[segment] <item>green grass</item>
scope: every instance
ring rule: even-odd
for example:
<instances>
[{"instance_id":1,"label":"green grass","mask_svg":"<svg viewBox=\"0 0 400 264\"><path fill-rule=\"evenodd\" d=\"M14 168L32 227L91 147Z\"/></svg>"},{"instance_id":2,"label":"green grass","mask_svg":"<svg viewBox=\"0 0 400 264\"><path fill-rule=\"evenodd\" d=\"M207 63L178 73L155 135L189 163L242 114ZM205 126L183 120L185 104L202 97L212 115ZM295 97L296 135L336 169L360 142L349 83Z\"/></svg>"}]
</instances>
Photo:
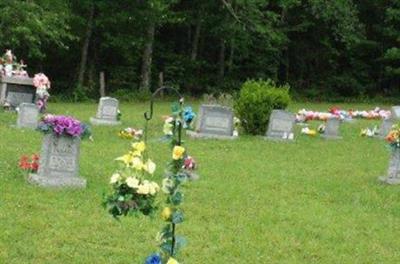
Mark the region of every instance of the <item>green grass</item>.
<instances>
[{"instance_id":1,"label":"green grass","mask_svg":"<svg viewBox=\"0 0 400 264\"><path fill-rule=\"evenodd\" d=\"M243 136L235 141L195 140L186 139L186 145L198 162L201 179L186 186L184 208L188 220L178 228L178 233L185 235L190 242L180 256L184 263L400 263L400 187L380 185L377 181L377 177L385 174L389 156L389 152L383 140L359 138L359 129L379 123L375 121L360 120L353 124L345 123L342 127L343 141L330 141L298 135L295 143L280 143L263 140L259 137ZM27 184L25 176L18 168L18 158L23 155L40 151L42 135L38 132L13 128L16 118L16 114L0 112L0 263L142 263L146 256L157 249L154 237L163 224L159 219L125 218L120 222L113 220L101 206L103 192L107 191L109 178L116 166L113 159L122 154L129 148L129 142L116 137L119 128L130 126L140 128L143 124L143 113L148 107L148 103L122 104L123 123L121 127L93 127L95 142L83 141L81 148L81 176L89 181L85 190L45 189ZM169 113L169 103L156 103L155 115L150 125L150 154L158 166L156 178L160 183L164 166L171 155L168 146L156 140L161 134L162 123L161 116ZM86 121L96 112L96 104L50 104L50 113L69 114ZM292 112L302 108L326 110L331 104L298 104L291 104ZM372 109L375 105L339 105L345 108Z\"/></svg>"}]
</instances>

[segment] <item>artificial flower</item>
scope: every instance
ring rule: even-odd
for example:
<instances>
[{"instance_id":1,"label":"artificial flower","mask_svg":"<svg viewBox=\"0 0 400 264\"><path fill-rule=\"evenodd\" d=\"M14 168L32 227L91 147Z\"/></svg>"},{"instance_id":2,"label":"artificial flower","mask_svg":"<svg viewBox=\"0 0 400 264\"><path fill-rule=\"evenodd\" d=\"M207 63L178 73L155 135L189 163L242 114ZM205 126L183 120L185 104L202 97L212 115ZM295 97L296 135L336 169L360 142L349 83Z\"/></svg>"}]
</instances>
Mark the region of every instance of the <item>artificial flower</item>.
<instances>
[{"instance_id":1,"label":"artificial flower","mask_svg":"<svg viewBox=\"0 0 400 264\"><path fill-rule=\"evenodd\" d=\"M162 191L167 194L169 194L171 189L174 187L174 183L173 180L169 179L170 178L165 178L164 180L163 178L162 185Z\"/></svg>"},{"instance_id":2,"label":"artificial flower","mask_svg":"<svg viewBox=\"0 0 400 264\"><path fill-rule=\"evenodd\" d=\"M144 141L139 141L141 142L136 142L132 144L132 147L136 150L140 152L143 152L144 151L146 147Z\"/></svg>"},{"instance_id":3,"label":"artificial flower","mask_svg":"<svg viewBox=\"0 0 400 264\"><path fill-rule=\"evenodd\" d=\"M132 161L130 165L131 167L137 170L141 170L143 168L143 164L142 160L138 157L134 157L133 156Z\"/></svg>"},{"instance_id":4,"label":"artificial flower","mask_svg":"<svg viewBox=\"0 0 400 264\"><path fill-rule=\"evenodd\" d=\"M174 146L173 151L172 157L174 160L178 160L182 158L185 151L185 148L181 146Z\"/></svg>"},{"instance_id":5,"label":"artificial flower","mask_svg":"<svg viewBox=\"0 0 400 264\"><path fill-rule=\"evenodd\" d=\"M124 162L126 166L130 166L132 163L134 157L133 156L129 154L126 154L122 156L115 159L116 161L120 161Z\"/></svg>"},{"instance_id":6,"label":"artificial flower","mask_svg":"<svg viewBox=\"0 0 400 264\"><path fill-rule=\"evenodd\" d=\"M137 193L140 194L146 195L150 193L150 190L151 186L150 186L148 181L146 180L144 181L143 182L143 183L138 186Z\"/></svg>"},{"instance_id":7,"label":"artificial flower","mask_svg":"<svg viewBox=\"0 0 400 264\"><path fill-rule=\"evenodd\" d=\"M173 130L172 132L173 126L173 124L165 122L163 128L163 133L168 136L172 136L173 134Z\"/></svg>"},{"instance_id":8,"label":"artificial flower","mask_svg":"<svg viewBox=\"0 0 400 264\"><path fill-rule=\"evenodd\" d=\"M110 184L114 184L118 182L121 178L121 175L119 173L115 173L111 176L110 183Z\"/></svg>"},{"instance_id":9,"label":"artificial flower","mask_svg":"<svg viewBox=\"0 0 400 264\"><path fill-rule=\"evenodd\" d=\"M153 254L147 257L145 261L145 264L162 264L162 260L160 256L161 255L154 253L156 254Z\"/></svg>"},{"instance_id":10,"label":"artificial flower","mask_svg":"<svg viewBox=\"0 0 400 264\"><path fill-rule=\"evenodd\" d=\"M171 219L173 212L173 210L169 207L165 207L161 213L161 216L162 220L167 221L169 221Z\"/></svg>"},{"instance_id":11,"label":"artificial flower","mask_svg":"<svg viewBox=\"0 0 400 264\"><path fill-rule=\"evenodd\" d=\"M149 186L149 194L151 195L155 195L160 189L160 188L157 183L153 182L150 182L148 186Z\"/></svg>"},{"instance_id":12,"label":"artificial flower","mask_svg":"<svg viewBox=\"0 0 400 264\"><path fill-rule=\"evenodd\" d=\"M175 259L171 257L170 257L167 262L166 264L179 264L179 262Z\"/></svg>"},{"instance_id":13,"label":"artificial flower","mask_svg":"<svg viewBox=\"0 0 400 264\"><path fill-rule=\"evenodd\" d=\"M139 186L139 180L134 177L128 177L126 180L126 185L127 183L128 187L133 188L138 188Z\"/></svg>"},{"instance_id":14,"label":"artificial flower","mask_svg":"<svg viewBox=\"0 0 400 264\"><path fill-rule=\"evenodd\" d=\"M185 156L184 162L183 169L190 170L191 170L195 169L196 165L195 161L191 156L187 156L186 158Z\"/></svg>"},{"instance_id":15,"label":"artificial flower","mask_svg":"<svg viewBox=\"0 0 400 264\"><path fill-rule=\"evenodd\" d=\"M146 163L145 163L143 167L145 171L146 171L151 174L153 174L155 172L156 168L156 164L150 159L148 159Z\"/></svg>"}]
</instances>

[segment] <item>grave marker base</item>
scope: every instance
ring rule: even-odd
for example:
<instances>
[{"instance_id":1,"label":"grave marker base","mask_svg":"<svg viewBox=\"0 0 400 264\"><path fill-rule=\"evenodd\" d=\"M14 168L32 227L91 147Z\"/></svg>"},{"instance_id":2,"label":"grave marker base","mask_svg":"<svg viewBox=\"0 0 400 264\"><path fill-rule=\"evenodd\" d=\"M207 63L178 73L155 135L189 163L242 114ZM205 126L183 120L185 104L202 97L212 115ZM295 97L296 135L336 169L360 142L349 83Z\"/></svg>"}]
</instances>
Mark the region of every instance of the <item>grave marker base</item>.
<instances>
[{"instance_id":1,"label":"grave marker base","mask_svg":"<svg viewBox=\"0 0 400 264\"><path fill-rule=\"evenodd\" d=\"M86 179L81 178L77 177L51 177L40 176L37 174L30 173L28 178L28 182L35 184L42 187L66 187L81 188L85 188L86 186Z\"/></svg>"},{"instance_id":2,"label":"grave marker base","mask_svg":"<svg viewBox=\"0 0 400 264\"><path fill-rule=\"evenodd\" d=\"M186 134L190 137L196 139L216 139L229 140L233 140L238 138L238 136L234 136L218 135L212 134L200 133L193 131L186 131Z\"/></svg>"},{"instance_id":3,"label":"grave marker base","mask_svg":"<svg viewBox=\"0 0 400 264\"><path fill-rule=\"evenodd\" d=\"M104 119L94 118L96 117L91 117L90 119L90 123L93 125L109 125L107 126L121 125L121 121L117 121Z\"/></svg>"}]
</instances>

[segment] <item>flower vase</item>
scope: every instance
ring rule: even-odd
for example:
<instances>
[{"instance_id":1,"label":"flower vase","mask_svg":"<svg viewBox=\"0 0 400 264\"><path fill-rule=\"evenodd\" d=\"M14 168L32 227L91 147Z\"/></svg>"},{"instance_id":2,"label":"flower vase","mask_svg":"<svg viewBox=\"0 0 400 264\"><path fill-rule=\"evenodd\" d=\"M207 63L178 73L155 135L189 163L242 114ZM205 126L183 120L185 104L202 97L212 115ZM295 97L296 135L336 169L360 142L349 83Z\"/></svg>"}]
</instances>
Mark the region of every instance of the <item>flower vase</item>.
<instances>
[{"instance_id":1,"label":"flower vase","mask_svg":"<svg viewBox=\"0 0 400 264\"><path fill-rule=\"evenodd\" d=\"M388 170L387 172L387 176L378 177L380 181L388 184L395 185L400 184L400 148L395 147L392 151L391 153Z\"/></svg>"},{"instance_id":2,"label":"flower vase","mask_svg":"<svg viewBox=\"0 0 400 264\"><path fill-rule=\"evenodd\" d=\"M80 137L58 136L52 133L49 133L44 136L39 163L38 174L30 174L29 178L29 182L46 187L75 187L82 188L86 187L86 180L79 177Z\"/></svg>"}]
</instances>

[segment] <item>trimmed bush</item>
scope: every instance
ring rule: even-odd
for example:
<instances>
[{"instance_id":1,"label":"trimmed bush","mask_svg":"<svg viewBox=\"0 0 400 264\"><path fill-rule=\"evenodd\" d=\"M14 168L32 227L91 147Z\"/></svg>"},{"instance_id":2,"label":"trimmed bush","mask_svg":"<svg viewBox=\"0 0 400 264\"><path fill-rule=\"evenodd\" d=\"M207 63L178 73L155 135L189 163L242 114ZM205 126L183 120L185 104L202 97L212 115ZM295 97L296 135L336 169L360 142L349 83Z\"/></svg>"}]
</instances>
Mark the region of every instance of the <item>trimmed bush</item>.
<instances>
[{"instance_id":1,"label":"trimmed bush","mask_svg":"<svg viewBox=\"0 0 400 264\"><path fill-rule=\"evenodd\" d=\"M246 81L242 86L239 95L235 101L234 107L237 115L241 121L243 129L247 133L256 135L259 134L264 134L266 130L270 115L273 109L285 109L288 105L290 101L289 89L289 85L277 86L273 81L269 79L265 81L261 80L257 81L253 80Z\"/></svg>"}]
</instances>

